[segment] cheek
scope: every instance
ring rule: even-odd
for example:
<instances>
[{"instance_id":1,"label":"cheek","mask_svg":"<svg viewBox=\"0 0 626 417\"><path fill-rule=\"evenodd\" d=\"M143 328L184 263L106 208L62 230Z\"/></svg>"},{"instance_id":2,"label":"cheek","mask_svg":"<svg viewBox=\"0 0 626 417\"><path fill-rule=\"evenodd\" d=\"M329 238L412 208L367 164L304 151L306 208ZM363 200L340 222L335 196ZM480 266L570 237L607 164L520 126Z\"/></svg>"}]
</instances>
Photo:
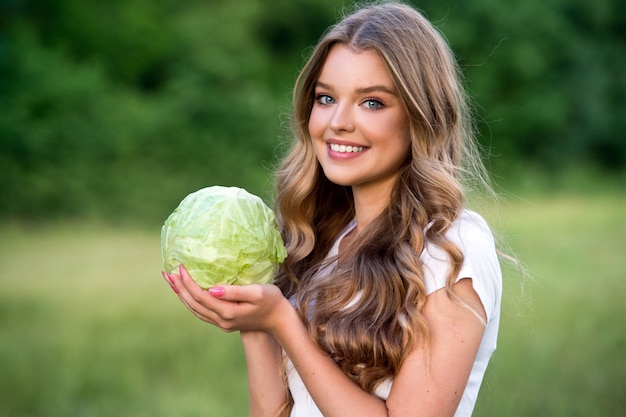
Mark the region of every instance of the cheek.
<instances>
[{"instance_id":1,"label":"cheek","mask_svg":"<svg viewBox=\"0 0 626 417\"><path fill-rule=\"evenodd\" d=\"M319 111L313 108L310 114L308 123L308 127L309 133L312 139L316 139L322 135L323 131L322 123L321 123Z\"/></svg>"}]
</instances>

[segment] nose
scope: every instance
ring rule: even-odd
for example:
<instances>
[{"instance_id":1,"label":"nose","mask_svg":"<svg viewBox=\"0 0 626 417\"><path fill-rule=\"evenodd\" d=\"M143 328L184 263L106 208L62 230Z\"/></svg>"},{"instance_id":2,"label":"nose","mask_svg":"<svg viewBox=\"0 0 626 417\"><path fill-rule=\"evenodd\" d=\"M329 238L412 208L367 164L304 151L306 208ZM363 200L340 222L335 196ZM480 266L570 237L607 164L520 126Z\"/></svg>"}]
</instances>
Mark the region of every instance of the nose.
<instances>
[{"instance_id":1,"label":"nose","mask_svg":"<svg viewBox=\"0 0 626 417\"><path fill-rule=\"evenodd\" d=\"M334 107L334 112L330 120L329 128L335 132L350 131L354 130L354 122L353 118L352 109L348 104L339 104Z\"/></svg>"}]
</instances>

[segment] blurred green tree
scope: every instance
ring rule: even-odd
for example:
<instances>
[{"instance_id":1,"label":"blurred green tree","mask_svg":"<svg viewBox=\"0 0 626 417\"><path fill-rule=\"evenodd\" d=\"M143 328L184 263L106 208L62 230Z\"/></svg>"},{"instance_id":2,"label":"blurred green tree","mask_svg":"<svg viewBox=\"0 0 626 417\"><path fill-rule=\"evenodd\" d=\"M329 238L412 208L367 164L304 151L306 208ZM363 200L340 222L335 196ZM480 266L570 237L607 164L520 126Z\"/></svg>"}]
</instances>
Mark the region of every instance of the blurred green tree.
<instances>
[{"instance_id":1,"label":"blurred green tree","mask_svg":"<svg viewBox=\"0 0 626 417\"><path fill-rule=\"evenodd\" d=\"M25 0L0 1L0 217L29 219L74 216L162 220L184 195L206 185L237 185L270 199L272 167L288 134L290 89L309 47L352 1L276 0L270 4L261 0L160 1L138 0ZM626 4L620 0L512 0L436 1L412 1L442 30L458 57L475 101L482 142L494 156L490 161L493 171L503 177L516 166L532 166L555 174L575 163L600 165L603 169L623 172L626 167L626 76Z\"/></svg>"},{"instance_id":2,"label":"blurred green tree","mask_svg":"<svg viewBox=\"0 0 626 417\"><path fill-rule=\"evenodd\" d=\"M574 164L596 164L610 170L623 170L626 165L626 142L623 137L626 125L626 62L626 3L619 0L601 0L590 2L583 0L514 0L506 2L483 0L468 2L452 0L447 2L419 2L446 35L457 54L466 75L469 89L480 105L478 112L483 143L492 148L495 155L502 155L492 160L497 171L506 173L506 166L531 164L553 173Z\"/></svg>"}]
</instances>

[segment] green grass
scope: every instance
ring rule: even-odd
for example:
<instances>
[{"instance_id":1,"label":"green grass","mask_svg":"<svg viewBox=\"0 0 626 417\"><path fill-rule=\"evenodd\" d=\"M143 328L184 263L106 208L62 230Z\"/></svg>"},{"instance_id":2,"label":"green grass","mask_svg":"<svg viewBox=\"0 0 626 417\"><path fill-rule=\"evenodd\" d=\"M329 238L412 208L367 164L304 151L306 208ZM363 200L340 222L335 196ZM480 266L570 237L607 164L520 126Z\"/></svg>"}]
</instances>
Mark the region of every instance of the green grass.
<instances>
[{"instance_id":1,"label":"green grass","mask_svg":"<svg viewBox=\"0 0 626 417\"><path fill-rule=\"evenodd\" d=\"M147 232L83 224L71 224L28 227L6 224L0 230L0 416L22 417L155 416L246 416L247 410L245 366L238 335L221 333L196 319L184 308L161 277L158 230ZM537 197L526 200L512 198L486 215L529 272L521 280L514 269L506 268L505 293L499 346L491 364L476 409L475 416L626 416L626 401L623 392L626 381L626 303L626 195L605 195Z\"/></svg>"},{"instance_id":2,"label":"green grass","mask_svg":"<svg viewBox=\"0 0 626 417\"><path fill-rule=\"evenodd\" d=\"M82 416L244 416L247 410L245 371L238 335L226 335L200 322L183 307L160 275L160 252L158 233L123 231L74 224L41 229L5 228L2 233L0 256L2 271L0 292L0 416Z\"/></svg>"},{"instance_id":3,"label":"green grass","mask_svg":"<svg viewBox=\"0 0 626 417\"><path fill-rule=\"evenodd\" d=\"M626 196L613 194L543 198L532 200L512 199L502 207L497 216L491 215L496 228L502 230L514 253L527 267L527 277L520 281L515 271L507 268L499 347L495 354L476 409L476 416L626 416L626 398L623 393L626 382L626 306L624 299L626 292Z\"/></svg>"}]
</instances>

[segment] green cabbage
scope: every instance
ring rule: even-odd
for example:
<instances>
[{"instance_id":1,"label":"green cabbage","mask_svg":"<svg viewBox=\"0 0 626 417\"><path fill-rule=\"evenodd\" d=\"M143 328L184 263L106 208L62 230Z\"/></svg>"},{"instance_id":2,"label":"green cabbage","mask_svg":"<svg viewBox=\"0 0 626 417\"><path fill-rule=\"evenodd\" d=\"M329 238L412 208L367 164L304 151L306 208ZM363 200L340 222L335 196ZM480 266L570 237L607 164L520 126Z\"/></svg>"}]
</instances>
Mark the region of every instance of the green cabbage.
<instances>
[{"instance_id":1,"label":"green cabbage","mask_svg":"<svg viewBox=\"0 0 626 417\"><path fill-rule=\"evenodd\" d=\"M273 211L258 197L240 188L232 187L212 186L194 192L185 197L164 223L161 232L161 247L165 272L177 273L179 265L183 264L195 282L204 289L220 284L245 285L255 283L271 283L279 265L287 256L283 241L277 227Z\"/></svg>"}]
</instances>

